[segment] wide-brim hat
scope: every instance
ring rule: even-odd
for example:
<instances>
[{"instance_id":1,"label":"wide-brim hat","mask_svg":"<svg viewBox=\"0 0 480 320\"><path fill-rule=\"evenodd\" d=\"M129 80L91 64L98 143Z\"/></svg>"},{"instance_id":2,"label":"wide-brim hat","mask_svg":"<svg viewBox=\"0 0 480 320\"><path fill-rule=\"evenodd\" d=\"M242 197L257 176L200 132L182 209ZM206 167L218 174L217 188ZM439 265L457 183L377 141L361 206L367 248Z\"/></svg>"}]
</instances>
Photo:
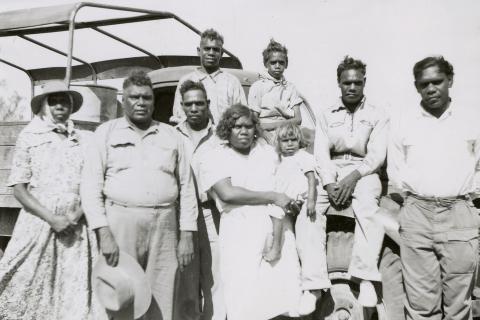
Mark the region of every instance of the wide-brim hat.
<instances>
[{"instance_id":1,"label":"wide-brim hat","mask_svg":"<svg viewBox=\"0 0 480 320\"><path fill-rule=\"evenodd\" d=\"M31 101L31 109L34 115L40 111L44 98L50 94L55 93L66 93L70 95L73 100L72 113L74 113L79 110L83 103L83 97L79 92L69 89L67 85L63 81L59 81L51 81L46 83L41 86L42 93L33 97Z\"/></svg>"},{"instance_id":2,"label":"wide-brim hat","mask_svg":"<svg viewBox=\"0 0 480 320\"><path fill-rule=\"evenodd\" d=\"M106 309L108 313L114 316L114 319L137 319L146 313L150 306L152 298L151 288L145 273L143 269L133 257L124 252L120 251L118 265L114 267L109 266L102 254L98 259L92 271L92 286L96 296L101 305Z\"/></svg>"}]
</instances>

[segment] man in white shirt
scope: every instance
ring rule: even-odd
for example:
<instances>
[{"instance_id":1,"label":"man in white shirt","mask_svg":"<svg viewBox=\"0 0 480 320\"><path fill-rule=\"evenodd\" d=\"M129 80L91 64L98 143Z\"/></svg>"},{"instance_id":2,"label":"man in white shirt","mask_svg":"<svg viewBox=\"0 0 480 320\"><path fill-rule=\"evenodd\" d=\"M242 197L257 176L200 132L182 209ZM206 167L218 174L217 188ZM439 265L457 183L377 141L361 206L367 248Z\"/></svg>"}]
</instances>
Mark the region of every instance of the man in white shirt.
<instances>
[{"instance_id":1,"label":"man in white shirt","mask_svg":"<svg viewBox=\"0 0 480 320\"><path fill-rule=\"evenodd\" d=\"M214 126L219 122L221 116L226 109L232 105L237 103L246 104L246 97L240 82L235 76L220 69L220 62L223 52L223 47L224 41L223 36L213 29L207 29L201 35L201 40L197 52L200 58L201 66L192 72L182 77L179 81L175 95L173 110L173 114L169 121L177 124L183 121L186 116L181 104L180 86L187 80L191 80L195 82L200 82L205 86L210 103L209 109Z\"/></svg>"},{"instance_id":2,"label":"man in white shirt","mask_svg":"<svg viewBox=\"0 0 480 320\"><path fill-rule=\"evenodd\" d=\"M207 194L201 191L201 183L198 179L198 157L210 152L221 144L217 137L211 120L209 116L209 108L210 102L207 98L207 93L203 83L187 80L178 87L181 97L181 103L186 119L179 123L176 128L184 138L185 150L191 162L192 170L196 179L198 203L201 209L198 219L198 234L195 257L193 263L186 267L180 278L180 289L178 293L175 320L197 319L199 300L199 285L203 295L203 301L202 320L226 320L226 313L218 266L219 262L218 255L218 233L217 228L220 217L213 200L208 198Z\"/></svg>"},{"instance_id":3,"label":"man in white shirt","mask_svg":"<svg viewBox=\"0 0 480 320\"><path fill-rule=\"evenodd\" d=\"M421 105L410 112L402 111L401 115L392 119L392 128L388 151L388 172L391 183L405 194L406 198L400 214L401 256L406 293L405 310L407 319L472 319L471 308L471 299L478 254L478 229L477 214L468 194L478 191L475 181L479 174L480 142L480 127L476 122L479 118L475 111L456 104L450 100L449 91L453 83L453 66L442 57L428 57L416 63L413 69L416 88L421 97Z\"/></svg>"},{"instance_id":4,"label":"man in white shirt","mask_svg":"<svg viewBox=\"0 0 480 320\"><path fill-rule=\"evenodd\" d=\"M358 300L363 306L372 307L377 304L377 296L372 281L381 281L381 275L377 266L384 235L383 228L376 220L379 212L379 200L382 190L378 172L386 157L388 124L389 120L387 113L383 108L368 103L364 93L364 89L366 82L366 65L360 60L346 56L337 69L337 80L342 96L336 104L325 110L319 115L316 129L315 146L314 150L317 163L317 169L323 185L328 194L329 201L337 206L344 207L351 203L357 222L355 230L351 262L349 268L349 274L353 277L360 280L360 292Z\"/></svg>"}]
</instances>

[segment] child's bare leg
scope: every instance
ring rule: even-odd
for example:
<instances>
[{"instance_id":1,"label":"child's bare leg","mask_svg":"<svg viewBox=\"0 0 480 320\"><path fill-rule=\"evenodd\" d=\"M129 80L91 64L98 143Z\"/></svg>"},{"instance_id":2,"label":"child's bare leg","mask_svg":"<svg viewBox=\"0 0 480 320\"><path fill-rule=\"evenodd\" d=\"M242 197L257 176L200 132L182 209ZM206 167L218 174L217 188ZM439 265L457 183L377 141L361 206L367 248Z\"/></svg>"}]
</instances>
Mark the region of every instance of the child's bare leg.
<instances>
[{"instance_id":1,"label":"child's bare leg","mask_svg":"<svg viewBox=\"0 0 480 320\"><path fill-rule=\"evenodd\" d=\"M266 261L271 262L275 261L279 259L281 255L282 239L284 228L284 224L283 219L286 219L287 217L280 219L271 216L273 228L273 239L272 244L270 248L266 248L266 250L263 256Z\"/></svg>"}]
</instances>

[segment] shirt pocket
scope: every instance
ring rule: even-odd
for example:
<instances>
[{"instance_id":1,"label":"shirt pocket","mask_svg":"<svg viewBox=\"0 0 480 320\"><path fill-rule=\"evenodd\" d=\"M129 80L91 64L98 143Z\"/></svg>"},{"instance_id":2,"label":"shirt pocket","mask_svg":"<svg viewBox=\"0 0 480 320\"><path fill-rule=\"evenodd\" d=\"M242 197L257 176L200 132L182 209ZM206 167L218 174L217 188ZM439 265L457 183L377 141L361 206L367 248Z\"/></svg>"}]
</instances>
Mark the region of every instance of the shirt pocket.
<instances>
[{"instance_id":1,"label":"shirt pocket","mask_svg":"<svg viewBox=\"0 0 480 320\"><path fill-rule=\"evenodd\" d=\"M131 168L133 164L133 158L135 151L135 145L133 142L121 139L114 139L109 141L108 146L107 156L108 162L108 167L112 169L115 172L117 172Z\"/></svg>"},{"instance_id":2,"label":"shirt pocket","mask_svg":"<svg viewBox=\"0 0 480 320\"><path fill-rule=\"evenodd\" d=\"M369 137L375 126L375 122L373 120L366 118L362 117L358 120L357 125L357 131L358 129L360 135L367 137Z\"/></svg>"},{"instance_id":3,"label":"shirt pocket","mask_svg":"<svg viewBox=\"0 0 480 320\"><path fill-rule=\"evenodd\" d=\"M475 150L476 142L476 138L470 135L465 135L461 141L465 147L469 155L474 156L475 156Z\"/></svg>"},{"instance_id":4,"label":"shirt pocket","mask_svg":"<svg viewBox=\"0 0 480 320\"><path fill-rule=\"evenodd\" d=\"M345 112L341 111L334 111L336 112L331 112L328 116L327 114L328 127L335 130L336 129L343 127L345 123L347 114Z\"/></svg>"},{"instance_id":5,"label":"shirt pocket","mask_svg":"<svg viewBox=\"0 0 480 320\"><path fill-rule=\"evenodd\" d=\"M148 145L145 156L150 166L157 170L173 175L177 166L178 150L172 145L164 145L157 142L153 142Z\"/></svg>"},{"instance_id":6,"label":"shirt pocket","mask_svg":"<svg viewBox=\"0 0 480 320\"><path fill-rule=\"evenodd\" d=\"M424 143L420 137L416 137L408 136L408 135L403 139L402 144L404 150L405 158L408 159L414 154L416 150L421 149L419 150L424 149Z\"/></svg>"}]
</instances>

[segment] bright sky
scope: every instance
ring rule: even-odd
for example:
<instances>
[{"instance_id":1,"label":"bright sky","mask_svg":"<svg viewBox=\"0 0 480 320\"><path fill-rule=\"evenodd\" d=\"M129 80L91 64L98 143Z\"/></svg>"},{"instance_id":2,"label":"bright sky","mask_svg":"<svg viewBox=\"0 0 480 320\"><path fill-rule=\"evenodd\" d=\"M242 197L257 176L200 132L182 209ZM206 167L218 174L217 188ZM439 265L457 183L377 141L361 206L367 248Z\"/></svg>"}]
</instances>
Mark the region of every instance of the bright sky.
<instances>
[{"instance_id":1,"label":"bright sky","mask_svg":"<svg viewBox=\"0 0 480 320\"><path fill-rule=\"evenodd\" d=\"M286 45L289 50L289 65L286 75L308 99L315 109L327 107L337 99L339 92L336 82L336 67L345 54L362 59L367 65L367 96L372 102L395 108L411 107L418 103L418 97L413 85L412 66L418 60L430 54L443 54L455 67L455 80L452 92L453 99L464 105L476 106L478 87L476 82L480 69L480 0L304 0L300 1L286 0L204 0L200 1L174 0L139 0L135 1L117 0L102 0L97 2L139 7L173 12L201 30L212 27L221 32L225 38L225 46L240 58L246 70L263 71L261 53L271 37ZM47 5L72 3L64 0L27 1L23 0L2 0L2 10L8 10ZM19 80L23 75L13 69L0 66L0 77L20 92L28 93L25 80L21 86ZM186 54L193 54L197 45L195 41ZM100 44L90 43L89 50L98 50ZM3 51L17 49L0 47L0 58ZM169 42L159 37L158 41Z\"/></svg>"}]
</instances>

